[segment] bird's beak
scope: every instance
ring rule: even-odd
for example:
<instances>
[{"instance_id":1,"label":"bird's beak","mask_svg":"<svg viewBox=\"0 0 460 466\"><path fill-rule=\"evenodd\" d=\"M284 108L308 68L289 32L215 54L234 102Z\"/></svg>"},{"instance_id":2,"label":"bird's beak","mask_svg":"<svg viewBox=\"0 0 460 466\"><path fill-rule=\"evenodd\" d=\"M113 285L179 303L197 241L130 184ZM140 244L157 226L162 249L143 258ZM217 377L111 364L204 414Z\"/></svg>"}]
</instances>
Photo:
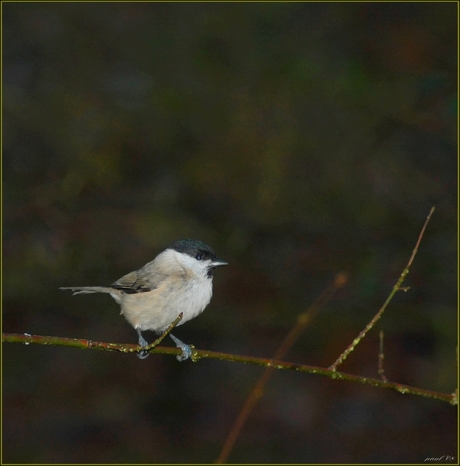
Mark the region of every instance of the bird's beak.
<instances>
[{"instance_id":1,"label":"bird's beak","mask_svg":"<svg viewBox=\"0 0 460 466\"><path fill-rule=\"evenodd\" d=\"M224 261L216 259L212 263L211 261L211 266L214 267L216 267L228 265L228 263Z\"/></svg>"}]
</instances>

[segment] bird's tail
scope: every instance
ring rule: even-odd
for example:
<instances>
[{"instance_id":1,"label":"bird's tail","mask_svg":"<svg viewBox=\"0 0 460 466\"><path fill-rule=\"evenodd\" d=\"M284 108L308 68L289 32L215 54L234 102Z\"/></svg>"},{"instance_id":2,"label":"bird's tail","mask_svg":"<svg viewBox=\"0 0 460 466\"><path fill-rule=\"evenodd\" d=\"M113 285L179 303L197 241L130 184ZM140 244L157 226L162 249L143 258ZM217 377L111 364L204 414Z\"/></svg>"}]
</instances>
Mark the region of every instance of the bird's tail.
<instances>
[{"instance_id":1,"label":"bird's tail","mask_svg":"<svg viewBox=\"0 0 460 466\"><path fill-rule=\"evenodd\" d=\"M111 294L114 292L114 288L95 286L90 286L86 287L60 287L61 290L72 290L74 295L79 294L100 293L107 293Z\"/></svg>"}]
</instances>

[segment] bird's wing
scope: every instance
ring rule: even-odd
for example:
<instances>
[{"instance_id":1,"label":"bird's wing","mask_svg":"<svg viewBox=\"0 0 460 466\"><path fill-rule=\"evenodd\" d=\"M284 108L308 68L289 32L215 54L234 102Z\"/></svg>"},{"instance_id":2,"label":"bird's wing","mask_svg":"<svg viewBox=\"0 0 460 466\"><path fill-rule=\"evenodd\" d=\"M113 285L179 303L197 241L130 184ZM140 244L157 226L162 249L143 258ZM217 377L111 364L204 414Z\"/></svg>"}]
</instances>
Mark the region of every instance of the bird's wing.
<instances>
[{"instance_id":1,"label":"bird's wing","mask_svg":"<svg viewBox=\"0 0 460 466\"><path fill-rule=\"evenodd\" d=\"M145 277L140 275L138 271L134 271L122 277L111 285L112 288L118 289L123 291L128 294L135 293L147 292L152 290L156 288L157 286Z\"/></svg>"},{"instance_id":2,"label":"bird's wing","mask_svg":"<svg viewBox=\"0 0 460 466\"><path fill-rule=\"evenodd\" d=\"M129 273L121 278L111 285L112 288L118 289L126 293L131 294L151 291L162 286L163 282L167 280L184 278L185 271L181 265L175 260L161 254L152 261L146 264L138 270Z\"/></svg>"}]
</instances>

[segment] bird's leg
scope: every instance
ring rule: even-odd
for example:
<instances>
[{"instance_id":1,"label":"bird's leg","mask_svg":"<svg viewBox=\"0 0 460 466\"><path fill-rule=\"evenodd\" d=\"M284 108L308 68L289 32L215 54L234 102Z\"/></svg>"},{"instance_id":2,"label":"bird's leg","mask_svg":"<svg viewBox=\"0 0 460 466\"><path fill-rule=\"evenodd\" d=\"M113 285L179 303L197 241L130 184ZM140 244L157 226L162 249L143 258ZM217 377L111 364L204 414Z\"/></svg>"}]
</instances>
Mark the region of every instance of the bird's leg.
<instances>
[{"instance_id":1,"label":"bird's leg","mask_svg":"<svg viewBox=\"0 0 460 466\"><path fill-rule=\"evenodd\" d=\"M192 355L192 351L190 347L177 338L170 334L170 336L173 340L178 348L182 350L182 354L176 357L178 361L183 361L187 359Z\"/></svg>"},{"instance_id":2,"label":"bird's leg","mask_svg":"<svg viewBox=\"0 0 460 466\"><path fill-rule=\"evenodd\" d=\"M136 330L139 338L138 339L139 346L143 347L147 347L148 346L148 342L144 339L141 333L141 330L137 328ZM143 359L147 358L149 356L149 352L144 350L137 353L138 358Z\"/></svg>"}]
</instances>

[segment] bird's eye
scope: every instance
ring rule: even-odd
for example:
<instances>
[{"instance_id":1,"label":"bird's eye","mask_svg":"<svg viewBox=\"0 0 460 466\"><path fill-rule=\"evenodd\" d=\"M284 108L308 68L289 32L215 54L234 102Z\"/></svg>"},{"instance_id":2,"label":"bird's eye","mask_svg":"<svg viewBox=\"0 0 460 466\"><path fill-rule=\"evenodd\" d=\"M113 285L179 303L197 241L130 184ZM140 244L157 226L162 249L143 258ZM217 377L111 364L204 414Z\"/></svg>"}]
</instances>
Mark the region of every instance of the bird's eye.
<instances>
[{"instance_id":1,"label":"bird's eye","mask_svg":"<svg viewBox=\"0 0 460 466\"><path fill-rule=\"evenodd\" d=\"M196 255L196 259L199 261L201 261L203 259L203 255L199 253Z\"/></svg>"}]
</instances>

